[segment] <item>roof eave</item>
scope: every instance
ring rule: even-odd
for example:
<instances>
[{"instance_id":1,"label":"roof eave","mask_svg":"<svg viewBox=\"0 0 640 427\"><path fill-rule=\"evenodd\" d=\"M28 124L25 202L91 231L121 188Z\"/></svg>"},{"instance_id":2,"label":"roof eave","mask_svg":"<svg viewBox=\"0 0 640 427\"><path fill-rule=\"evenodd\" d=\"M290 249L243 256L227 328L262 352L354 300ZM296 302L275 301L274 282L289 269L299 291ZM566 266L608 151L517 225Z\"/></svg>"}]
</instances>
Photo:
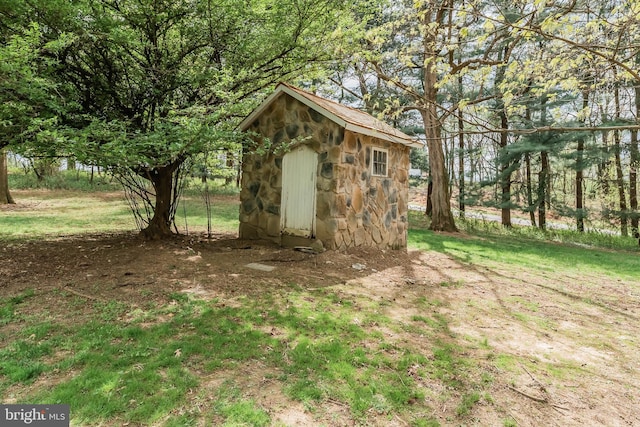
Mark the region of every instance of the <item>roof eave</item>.
<instances>
[{"instance_id":1,"label":"roof eave","mask_svg":"<svg viewBox=\"0 0 640 427\"><path fill-rule=\"evenodd\" d=\"M270 95L248 116L237 126L242 131L246 131L251 125L264 111L268 106L280 96L285 93L307 106L313 109L330 120L342 127L348 130L382 139L391 142L417 148L422 148L424 144L416 140L403 138L350 122L340 117L294 90L284 83L280 83L271 95Z\"/></svg>"},{"instance_id":2,"label":"roof eave","mask_svg":"<svg viewBox=\"0 0 640 427\"><path fill-rule=\"evenodd\" d=\"M282 91L276 89L272 94L271 94L255 109L239 124L237 128L241 131L246 131L256 119L259 115L260 116L269 105L282 94Z\"/></svg>"},{"instance_id":3,"label":"roof eave","mask_svg":"<svg viewBox=\"0 0 640 427\"><path fill-rule=\"evenodd\" d=\"M347 123L345 120L322 107L316 103L293 90L287 85L281 82L276 88L273 93L266 98L257 108L238 125L238 129L245 132L249 127L264 111L268 106L280 96L285 93L307 106L313 109L330 120L343 127L346 127Z\"/></svg>"},{"instance_id":4,"label":"roof eave","mask_svg":"<svg viewBox=\"0 0 640 427\"><path fill-rule=\"evenodd\" d=\"M425 145L423 143L417 140L404 138L384 132L379 131L375 129L365 127L352 123L347 123L344 129L351 131L385 140L391 142L400 144L408 146L415 148L421 148Z\"/></svg>"}]
</instances>

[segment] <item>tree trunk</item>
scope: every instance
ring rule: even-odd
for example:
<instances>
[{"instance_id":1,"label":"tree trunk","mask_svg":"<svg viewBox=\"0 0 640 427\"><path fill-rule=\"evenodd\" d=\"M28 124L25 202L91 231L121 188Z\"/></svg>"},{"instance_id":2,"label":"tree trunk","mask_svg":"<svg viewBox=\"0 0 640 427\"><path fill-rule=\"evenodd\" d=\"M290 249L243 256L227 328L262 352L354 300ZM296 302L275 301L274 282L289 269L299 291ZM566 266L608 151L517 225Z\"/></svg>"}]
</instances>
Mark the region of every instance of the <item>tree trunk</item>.
<instances>
[{"instance_id":1,"label":"tree trunk","mask_svg":"<svg viewBox=\"0 0 640 427\"><path fill-rule=\"evenodd\" d=\"M458 162L459 172L458 170L459 175L458 179L459 183L459 214L460 218L464 219L465 215L465 170L464 155L465 149L464 132L464 122L462 116L462 112L459 112L458 122L459 136L458 135L459 141Z\"/></svg>"},{"instance_id":2,"label":"tree trunk","mask_svg":"<svg viewBox=\"0 0 640 427\"><path fill-rule=\"evenodd\" d=\"M471 137L467 139L469 140L467 151L467 155L469 160L469 185L472 187L475 181L476 171L477 167L476 166L476 157L475 153L473 137Z\"/></svg>"},{"instance_id":3,"label":"tree trunk","mask_svg":"<svg viewBox=\"0 0 640 427\"><path fill-rule=\"evenodd\" d=\"M231 150L226 150L225 155L225 163L228 170L229 175L225 177L225 184L223 185L227 186L233 182L234 180L234 176L230 174L230 170L232 170L234 166L234 159L233 154Z\"/></svg>"},{"instance_id":4,"label":"tree trunk","mask_svg":"<svg viewBox=\"0 0 640 427\"><path fill-rule=\"evenodd\" d=\"M620 213L621 232L622 236L628 236L628 223L626 197L624 185L624 178L621 157L621 153L622 149L620 141L620 132L616 129L613 134L614 142L614 154L616 174L616 183L618 190ZM619 121L621 116L620 105L620 95L618 86L616 83L614 90L615 114L615 120ZM617 76L616 69L614 66L614 76Z\"/></svg>"},{"instance_id":5,"label":"tree trunk","mask_svg":"<svg viewBox=\"0 0 640 427\"><path fill-rule=\"evenodd\" d=\"M617 129L614 133L614 143L615 147L614 152L616 175L616 185L618 190L620 213L621 232L622 236L628 236L628 226L626 198L624 183L624 179L621 158L621 148L619 132Z\"/></svg>"},{"instance_id":6,"label":"tree trunk","mask_svg":"<svg viewBox=\"0 0 640 427\"><path fill-rule=\"evenodd\" d=\"M151 181L155 192L155 197L154 214L148 225L145 229L141 230L141 234L146 238L152 240L157 240L173 236L172 227L174 221L175 203L177 203L175 173L183 161L175 161L166 166L153 168L148 173L143 176Z\"/></svg>"},{"instance_id":7,"label":"tree trunk","mask_svg":"<svg viewBox=\"0 0 640 427\"><path fill-rule=\"evenodd\" d=\"M545 150L541 150L540 155L541 167L539 172L538 187L537 192L538 218L539 223L538 224L540 229L546 229L546 216L547 200L549 196L550 183L549 158L549 153ZM547 126L547 108L546 110L547 97L543 96L541 100L541 122L542 126ZM544 135L545 141L546 143L546 135Z\"/></svg>"},{"instance_id":8,"label":"tree trunk","mask_svg":"<svg viewBox=\"0 0 640 427\"><path fill-rule=\"evenodd\" d=\"M507 228L512 227L511 218L511 211L510 207L511 201L511 180L510 161L506 151L508 142L508 135L506 131L508 124L507 117L503 110L501 110L500 115L502 128L504 131L500 133L500 139L499 144L501 153L498 158L501 158L499 176L501 191L501 217L502 225Z\"/></svg>"},{"instance_id":9,"label":"tree trunk","mask_svg":"<svg viewBox=\"0 0 640 427\"><path fill-rule=\"evenodd\" d=\"M451 143L450 150L447 150L449 156L448 159L448 165L447 169L449 172L448 176L449 188L449 194L451 195L453 191L453 187L456 183L455 168L455 138L451 135ZM447 146L448 149L448 143Z\"/></svg>"},{"instance_id":10,"label":"tree trunk","mask_svg":"<svg viewBox=\"0 0 640 427\"><path fill-rule=\"evenodd\" d=\"M599 185L602 191L602 196L606 198L610 193L609 171L610 163L610 156L611 156L609 144L609 131L604 131L600 132L602 150L601 159L597 165L597 177ZM603 116L603 120L607 120L607 118Z\"/></svg>"},{"instance_id":11,"label":"tree trunk","mask_svg":"<svg viewBox=\"0 0 640 427\"><path fill-rule=\"evenodd\" d=\"M584 232L584 206L583 183L583 167L582 165L583 161L584 141L581 137L577 143L576 172L575 184L576 210L576 221L577 231Z\"/></svg>"},{"instance_id":12,"label":"tree trunk","mask_svg":"<svg viewBox=\"0 0 640 427\"><path fill-rule=\"evenodd\" d=\"M432 199L431 198L433 191L433 182L431 176L429 176L429 180L427 190L427 198L426 202L425 215L429 217L431 217L433 209Z\"/></svg>"},{"instance_id":13,"label":"tree trunk","mask_svg":"<svg viewBox=\"0 0 640 427\"><path fill-rule=\"evenodd\" d=\"M630 165L629 174L630 190L629 188L630 196L629 200L630 202L630 207L631 213L630 217L632 233L635 237L639 230L638 194L637 185L637 168L640 163L640 159L638 143L638 130L632 130L631 134L630 149Z\"/></svg>"},{"instance_id":14,"label":"tree trunk","mask_svg":"<svg viewBox=\"0 0 640 427\"><path fill-rule=\"evenodd\" d=\"M525 155L526 179L526 187L527 199L531 223L534 228L536 225L532 188L531 169L531 164L530 153L526 152Z\"/></svg>"},{"instance_id":15,"label":"tree trunk","mask_svg":"<svg viewBox=\"0 0 640 427\"><path fill-rule=\"evenodd\" d=\"M553 178L550 167L549 155L547 151L545 151L547 161L546 184L545 198L546 208L549 212L551 209L551 202Z\"/></svg>"},{"instance_id":16,"label":"tree trunk","mask_svg":"<svg viewBox=\"0 0 640 427\"><path fill-rule=\"evenodd\" d=\"M0 204L11 204L15 203L15 202L10 193L8 182L8 172L7 155L5 149L0 149Z\"/></svg>"},{"instance_id":17,"label":"tree trunk","mask_svg":"<svg viewBox=\"0 0 640 427\"><path fill-rule=\"evenodd\" d=\"M452 232L457 231L450 204L450 192L448 175L443 148L442 134L442 124L438 115L437 107L438 103L438 71L436 67L440 55L435 47L438 42L437 31L432 31L432 24L442 22L444 9L437 11L435 16L431 16L426 9L420 19L427 32L423 36L423 44L424 58L423 77L424 97L420 111L424 126L429 156L429 163L433 189L431 197L432 206L431 223L430 229L436 231L447 231Z\"/></svg>"},{"instance_id":18,"label":"tree trunk","mask_svg":"<svg viewBox=\"0 0 640 427\"><path fill-rule=\"evenodd\" d=\"M584 232L584 219L586 215L584 208L583 180L584 162L584 140L582 137L577 140L576 165L575 191L576 203L576 221L577 231ZM586 89L582 91L583 110L587 109L589 105L589 93Z\"/></svg>"},{"instance_id":19,"label":"tree trunk","mask_svg":"<svg viewBox=\"0 0 640 427\"><path fill-rule=\"evenodd\" d=\"M501 97L497 97L497 109L500 119L500 127L502 131L499 136L499 152L498 157L499 161L498 170L498 176L500 192L501 221L503 226L508 228L512 227L511 218L511 165L510 167L511 159L507 152L508 136L507 132L509 124L505 109L505 105ZM498 67L496 74L496 86L499 86L504 80L506 67ZM500 61L508 57L509 47L505 45L499 56Z\"/></svg>"},{"instance_id":20,"label":"tree trunk","mask_svg":"<svg viewBox=\"0 0 640 427\"><path fill-rule=\"evenodd\" d=\"M457 230L450 205L450 198L448 178L445 161L441 137L440 123L438 119L434 102L426 107L427 111L421 111L427 139L427 145L429 153L429 163L431 175L432 189L431 199L432 207L430 229L436 231L447 231L452 232Z\"/></svg>"},{"instance_id":21,"label":"tree trunk","mask_svg":"<svg viewBox=\"0 0 640 427\"><path fill-rule=\"evenodd\" d=\"M562 174L562 193L561 191L562 197L562 203L565 204L566 204L567 184L567 170L565 169L563 169Z\"/></svg>"},{"instance_id":22,"label":"tree trunk","mask_svg":"<svg viewBox=\"0 0 640 427\"><path fill-rule=\"evenodd\" d=\"M639 220L640 214L638 211L638 191L637 186L638 180L637 171L640 164L640 155L638 143L638 130L631 130L630 155L630 168L629 172L630 190L630 208L632 212L631 221L632 235L637 236L639 229ZM636 117L640 117L640 81L635 87L635 109Z\"/></svg>"},{"instance_id":23,"label":"tree trunk","mask_svg":"<svg viewBox=\"0 0 640 427\"><path fill-rule=\"evenodd\" d=\"M541 151L540 155L541 159L541 168L539 173L538 192L537 196L539 228L542 229L546 229L546 191L548 187L549 173L549 162L548 153L545 151Z\"/></svg>"}]
</instances>

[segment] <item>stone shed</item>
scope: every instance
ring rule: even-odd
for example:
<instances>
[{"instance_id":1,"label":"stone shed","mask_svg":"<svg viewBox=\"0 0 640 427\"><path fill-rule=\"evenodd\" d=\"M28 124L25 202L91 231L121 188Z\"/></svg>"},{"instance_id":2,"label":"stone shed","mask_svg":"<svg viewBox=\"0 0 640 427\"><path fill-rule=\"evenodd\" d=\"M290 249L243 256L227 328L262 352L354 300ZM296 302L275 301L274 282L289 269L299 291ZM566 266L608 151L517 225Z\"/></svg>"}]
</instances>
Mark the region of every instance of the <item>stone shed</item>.
<instances>
[{"instance_id":1,"label":"stone shed","mask_svg":"<svg viewBox=\"0 0 640 427\"><path fill-rule=\"evenodd\" d=\"M268 98L239 125L240 129L251 133L255 145L247 144L243 152L239 235L244 239L270 239L284 246L309 246L320 241L326 249L342 250L362 246L399 249L407 246L409 153L411 147L422 147L421 143L392 127L359 110L336 103L289 85L280 83Z\"/></svg>"}]
</instances>

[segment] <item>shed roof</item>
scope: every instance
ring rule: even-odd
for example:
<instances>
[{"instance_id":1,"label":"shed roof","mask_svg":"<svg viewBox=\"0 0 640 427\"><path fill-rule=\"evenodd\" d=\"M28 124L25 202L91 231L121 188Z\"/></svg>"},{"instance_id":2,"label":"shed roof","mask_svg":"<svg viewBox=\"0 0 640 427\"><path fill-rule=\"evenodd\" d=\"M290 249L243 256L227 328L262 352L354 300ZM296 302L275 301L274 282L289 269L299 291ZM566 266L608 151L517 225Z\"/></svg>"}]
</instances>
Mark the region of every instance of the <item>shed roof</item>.
<instances>
[{"instance_id":1,"label":"shed roof","mask_svg":"<svg viewBox=\"0 0 640 427\"><path fill-rule=\"evenodd\" d=\"M423 143L412 137L360 110L340 104L284 83L279 83L272 94L267 97L255 110L240 123L239 128L243 131L247 130L259 115L273 102L284 94L291 96L346 129L355 132L375 137L392 142L414 147L422 147Z\"/></svg>"}]
</instances>

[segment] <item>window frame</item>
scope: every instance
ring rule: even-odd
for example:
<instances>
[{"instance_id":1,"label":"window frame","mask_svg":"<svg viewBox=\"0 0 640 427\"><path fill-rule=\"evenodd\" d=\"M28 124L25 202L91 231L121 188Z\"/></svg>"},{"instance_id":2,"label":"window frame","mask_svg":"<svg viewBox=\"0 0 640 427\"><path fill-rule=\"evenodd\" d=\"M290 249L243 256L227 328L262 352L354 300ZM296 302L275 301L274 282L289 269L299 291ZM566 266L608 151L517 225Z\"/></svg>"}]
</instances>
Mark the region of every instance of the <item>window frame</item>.
<instances>
[{"instance_id":1,"label":"window frame","mask_svg":"<svg viewBox=\"0 0 640 427\"><path fill-rule=\"evenodd\" d=\"M372 147L371 154L371 175L378 177L388 177L389 165L389 154L388 149L382 148ZM384 153L384 163L380 161L376 161L376 153ZM376 165L381 165L384 164L384 174L376 173L377 170Z\"/></svg>"}]
</instances>

